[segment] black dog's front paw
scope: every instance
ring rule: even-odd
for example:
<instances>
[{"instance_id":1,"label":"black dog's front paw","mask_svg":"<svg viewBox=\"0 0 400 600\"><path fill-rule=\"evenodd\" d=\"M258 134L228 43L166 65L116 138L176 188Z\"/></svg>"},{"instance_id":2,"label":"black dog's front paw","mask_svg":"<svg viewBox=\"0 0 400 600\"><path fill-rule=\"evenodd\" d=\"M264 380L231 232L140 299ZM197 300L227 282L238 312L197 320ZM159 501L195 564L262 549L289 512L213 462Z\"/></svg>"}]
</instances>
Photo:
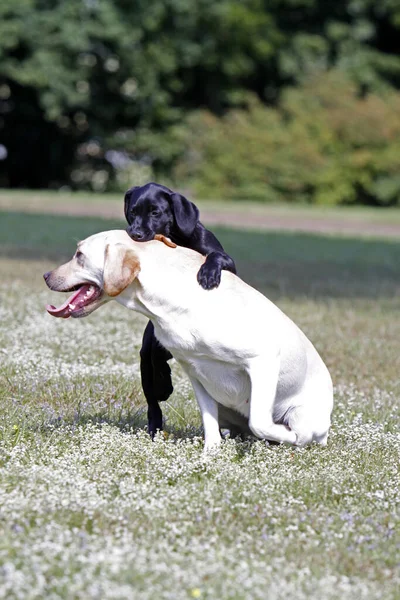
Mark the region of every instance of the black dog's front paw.
<instances>
[{"instance_id":1,"label":"black dog's front paw","mask_svg":"<svg viewBox=\"0 0 400 600\"><path fill-rule=\"evenodd\" d=\"M220 266L208 265L207 262L202 265L197 275L198 282L204 289L209 290L216 288L219 286L221 279L221 270Z\"/></svg>"}]
</instances>

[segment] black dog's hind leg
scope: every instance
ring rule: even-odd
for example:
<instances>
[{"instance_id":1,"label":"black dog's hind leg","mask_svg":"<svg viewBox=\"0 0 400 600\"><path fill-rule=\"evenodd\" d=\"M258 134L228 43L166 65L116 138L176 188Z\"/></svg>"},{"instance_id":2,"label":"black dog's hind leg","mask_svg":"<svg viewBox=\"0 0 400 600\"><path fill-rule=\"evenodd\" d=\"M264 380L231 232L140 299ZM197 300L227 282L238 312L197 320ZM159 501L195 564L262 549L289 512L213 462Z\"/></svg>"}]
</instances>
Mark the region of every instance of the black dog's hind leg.
<instances>
[{"instance_id":1,"label":"black dog's hind leg","mask_svg":"<svg viewBox=\"0 0 400 600\"><path fill-rule=\"evenodd\" d=\"M173 357L155 338L153 325L150 320L144 332L142 346L140 353L140 364L142 385L148 406L148 428L149 434L153 437L158 430L162 430L162 412L158 402L167 400L173 390L171 375L171 370L168 364L168 360Z\"/></svg>"}]
</instances>

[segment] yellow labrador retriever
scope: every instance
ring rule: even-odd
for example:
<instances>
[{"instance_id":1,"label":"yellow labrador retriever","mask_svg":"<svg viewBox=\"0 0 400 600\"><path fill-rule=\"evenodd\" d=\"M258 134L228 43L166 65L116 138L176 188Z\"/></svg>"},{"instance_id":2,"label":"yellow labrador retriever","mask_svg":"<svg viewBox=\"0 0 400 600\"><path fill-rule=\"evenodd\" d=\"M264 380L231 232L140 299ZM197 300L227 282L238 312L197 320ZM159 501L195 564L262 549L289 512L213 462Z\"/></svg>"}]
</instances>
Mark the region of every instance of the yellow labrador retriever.
<instances>
[{"instance_id":1,"label":"yellow labrador retriever","mask_svg":"<svg viewBox=\"0 0 400 600\"><path fill-rule=\"evenodd\" d=\"M332 382L327 368L315 348L302 331L271 301L230 272L223 271L221 285L211 292L198 285L196 275L205 258L192 250L157 241L135 242L123 231L115 230L96 234L79 243L75 254L71 261L44 275L47 285L53 290L73 293L59 308L46 306L51 315L62 318L87 316L103 304L114 299L125 307L142 313L153 322L157 339L168 349L190 378L201 413L204 427L206 450L220 444L220 425L237 431L250 431L258 438L301 446L313 441L326 445L333 402Z\"/></svg>"}]
</instances>

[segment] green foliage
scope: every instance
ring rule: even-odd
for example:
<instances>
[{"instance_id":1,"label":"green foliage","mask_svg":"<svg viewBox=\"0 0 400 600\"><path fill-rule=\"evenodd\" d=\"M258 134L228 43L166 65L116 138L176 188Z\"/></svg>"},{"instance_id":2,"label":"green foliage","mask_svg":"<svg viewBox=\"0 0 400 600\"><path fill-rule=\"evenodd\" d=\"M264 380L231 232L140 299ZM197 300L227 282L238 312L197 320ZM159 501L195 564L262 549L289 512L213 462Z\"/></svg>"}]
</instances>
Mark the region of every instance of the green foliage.
<instances>
[{"instance_id":1,"label":"green foliage","mask_svg":"<svg viewBox=\"0 0 400 600\"><path fill-rule=\"evenodd\" d=\"M121 189L147 178L170 175L172 166L181 158L187 135L180 125L195 111L201 109L219 117L232 110L244 109L253 95L262 105L281 106L283 90L290 86L299 87L310 77L337 68L346 73L359 92L383 93L400 86L400 60L397 43L400 26L400 9L394 0L349 0L334 3L321 0L175 0L87 0L2 0L0 8L0 141L8 150L8 158L0 162L0 185L15 187L59 187L62 183L76 188ZM374 183L374 194L392 203L394 183L384 178ZM110 157L109 150L120 152L119 158ZM251 188L246 195L258 197ZM252 120L256 111L252 100Z\"/></svg>"},{"instance_id":2,"label":"green foliage","mask_svg":"<svg viewBox=\"0 0 400 600\"><path fill-rule=\"evenodd\" d=\"M267 108L252 96L246 109L231 111L222 120L204 111L190 117L187 124L187 150L176 168L175 175L178 180L187 180L201 196L221 195L232 198L250 198L271 201L287 201L325 204L362 203L384 205L400 204L400 93L390 92L381 95L371 94L364 97L359 96L356 85L338 72L312 77L300 87L288 89L284 94L279 108Z\"/></svg>"}]
</instances>

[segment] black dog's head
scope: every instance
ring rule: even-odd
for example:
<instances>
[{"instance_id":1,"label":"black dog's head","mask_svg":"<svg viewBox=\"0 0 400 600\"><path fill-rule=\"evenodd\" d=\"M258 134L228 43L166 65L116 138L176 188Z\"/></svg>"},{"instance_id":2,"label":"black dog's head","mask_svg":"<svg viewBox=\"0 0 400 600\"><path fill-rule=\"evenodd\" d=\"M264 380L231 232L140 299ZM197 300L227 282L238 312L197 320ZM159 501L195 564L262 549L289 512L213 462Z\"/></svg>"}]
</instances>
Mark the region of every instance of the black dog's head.
<instances>
[{"instance_id":1,"label":"black dog's head","mask_svg":"<svg viewBox=\"0 0 400 600\"><path fill-rule=\"evenodd\" d=\"M125 215L129 225L127 232L131 238L137 241L147 241L153 239L156 234L162 234L177 242L191 236L199 220L199 212L196 206L181 195L176 193L164 186L154 183L149 183L143 186L132 187L125 193Z\"/></svg>"}]
</instances>

